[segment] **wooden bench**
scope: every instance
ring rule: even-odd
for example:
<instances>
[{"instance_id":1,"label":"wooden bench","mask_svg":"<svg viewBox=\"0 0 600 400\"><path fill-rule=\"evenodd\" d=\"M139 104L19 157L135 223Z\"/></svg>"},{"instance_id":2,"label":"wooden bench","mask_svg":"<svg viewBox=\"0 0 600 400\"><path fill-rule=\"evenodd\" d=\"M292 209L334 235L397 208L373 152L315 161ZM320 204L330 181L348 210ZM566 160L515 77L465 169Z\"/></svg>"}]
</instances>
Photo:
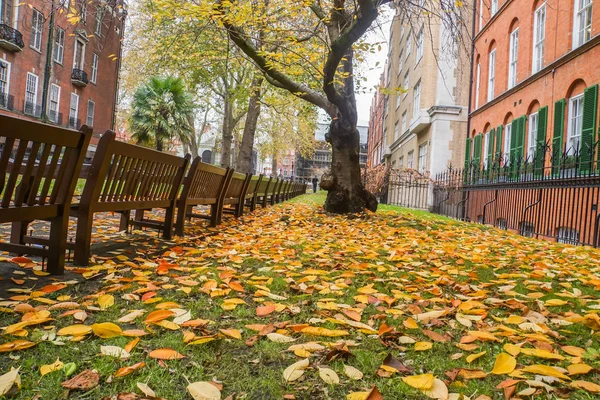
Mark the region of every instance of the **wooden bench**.
<instances>
[{"instance_id":1,"label":"wooden bench","mask_svg":"<svg viewBox=\"0 0 600 400\"><path fill-rule=\"evenodd\" d=\"M223 200L228 188L233 172L231 169L224 169L201 162L200 157L196 157L193 162L189 172L184 181L183 189L177 203L177 218L175 226L175 233L179 236L184 236L184 230L185 220L191 220L191 218L206 218L210 220L210 226L215 226L221 223L223 207ZM193 207L199 205L205 205L210 206L210 215L193 214Z\"/></svg>"},{"instance_id":2,"label":"wooden bench","mask_svg":"<svg viewBox=\"0 0 600 400\"><path fill-rule=\"evenodd\" d=\"M271 205L275 204L277 199L276 197L280 186L282 182L283 181L277 178L272 178L273 180L272 184L269 188L268 192L267 193L267 203Z\"/></svg>"},{"instance_id":3,"label":"wooden bench","mask_svg":"<svg viewBox=\"0 0 600 400\"><path fill-rule=\"evenodd\" d=\"M251 176L245 195L245 201L244 205L252 211L254 211L256 207L257 198L258 194L258 188L263 178L263 174L255 176Z\"/></svg>"},{"instance_id":4,"label":"wooden bench","mask_svg":"<svg viewBox=\"0 0 600 400\"><path fill-rule=\"evenodd\" d=\"M254 210L259 203L264 209L267 206L268 198L267 194L270 187L271 189L275 181L270 177L263 176L263 177L258 185L256 192L256 197L255 208L251 210Z\"/></svg>"},{"instance_id":5,"label":"wooden bench","mask_svg":"<svg viewBox=\"0 0 600 400\"><path fill-rule=\"evenodd\" d=\"M163 238L168 239L172 237L173 220L176 200L190 158L189 154L183 158L159 152L146 148L122 142L116 141L114 132L107 131L99 141L79 204L71 206L71 215L77 217L77 230L74 248L74 264L79 265L88 265L89 260L93 219L95 213L111 211L121 213L120 230L127 230L129 226L148 227L161 230ZM144 211L157 208L165 209L164 221L155 221L144 218ZM135 220L131 220L131 210L136 210Z\"/></svg>"},{"instance_id":6,"label":"wooden bench","mask_svg":"<svg viewBox=\"0 0 600 400\"><path fill-rule=\"evenodd\" d=\"M2 146L0 161L0 190L2 194L0 205L0 223L12 222L11 243L0 243L0 249L19 254L35 255L47 258L47 271L53 274L63 274L64 268L69 212L68 212L92 132L87 126L83 126L79 132L57 127L0 115L0 139ZM35 220L44 220L50 222L49 238L44 241L44 246L38 247L28 246L25 241L27 225Z\"/></svg>"},{"instance_id":7,"label":"wooden bench","mask_svg":"<svg viewBox=\"0 0 600 400\"><path fill-rule=\"evenodd\" d=\"M233 207L223 208L223 212L230 213L234 215L237 218L243 215L244 208L245 196L248 187L252 176L251 174L244 174L232 171L230 181L223 200L223 205L229 205Z\"/></svg>"}]
</instances>

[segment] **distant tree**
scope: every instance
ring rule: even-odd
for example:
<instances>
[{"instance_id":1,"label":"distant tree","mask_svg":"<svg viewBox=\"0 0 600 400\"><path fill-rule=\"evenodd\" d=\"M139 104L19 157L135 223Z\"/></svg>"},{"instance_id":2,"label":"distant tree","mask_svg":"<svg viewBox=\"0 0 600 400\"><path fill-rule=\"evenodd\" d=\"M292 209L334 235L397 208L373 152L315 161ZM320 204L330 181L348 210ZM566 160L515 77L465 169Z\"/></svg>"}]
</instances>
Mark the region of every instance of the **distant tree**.
<instances>
[{"instance_id":1,"label":"distant tree","mask_svg":"<svg viewBox=\"0 0 600 400\"><path fill-rule=\"evenodd\" d=\"M188 143L190 138L194 131L193 123L194 117L193 104L191 95L186 91L185 86L181 78L171 77L152 77L149 82L139 87L134 94L133 98L132 111L129 121L132 138L140 144L148 144L154 141L157 150L162 151L164 141L176 139L183 143Z\"/></svg>"}]
</instances>

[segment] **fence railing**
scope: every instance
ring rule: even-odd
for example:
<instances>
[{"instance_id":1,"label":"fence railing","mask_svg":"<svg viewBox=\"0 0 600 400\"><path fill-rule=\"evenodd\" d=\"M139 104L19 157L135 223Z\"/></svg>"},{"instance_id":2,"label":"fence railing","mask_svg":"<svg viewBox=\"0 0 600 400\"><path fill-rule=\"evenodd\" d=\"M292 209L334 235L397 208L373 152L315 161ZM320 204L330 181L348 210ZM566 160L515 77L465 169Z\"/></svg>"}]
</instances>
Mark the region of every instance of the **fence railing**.
<instances>
[{"instance_id":1,"label":"fence railing","mask_svg":"<svg viewBox=\"0 0 600 400\"><path fill-rule=\"evenodd\" d=\"M600 246L600 214L598 210L600 199L600 158L594 157L594 149L598 143L588 146L573 146L560 153L550 151L550 146L538 147L536 155L522 158L497 156L482 162L471 162L463 169L451 169L434 177L432 212L462 220L492 225L517 232L524 236L555 240L564 243Z\"/></svg>"}]
</instances>

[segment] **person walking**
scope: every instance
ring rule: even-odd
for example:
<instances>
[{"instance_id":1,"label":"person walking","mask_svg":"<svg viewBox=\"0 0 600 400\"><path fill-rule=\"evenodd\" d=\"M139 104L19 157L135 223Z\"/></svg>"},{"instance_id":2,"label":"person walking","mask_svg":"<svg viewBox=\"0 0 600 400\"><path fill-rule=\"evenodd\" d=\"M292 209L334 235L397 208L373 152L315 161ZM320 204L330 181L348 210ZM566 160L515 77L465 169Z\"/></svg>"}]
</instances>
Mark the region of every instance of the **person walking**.
<instances>
[{"instance_id":1,"label":"person walking","mask_svg":"<svg viewBox=\"0 0 600 400\"><path fill-rule=\"evenodd\" d=\"M313 192L314 193L318 192L317 191L318 179L316 175L312 178Z\"/></svg>"}]
</instances>

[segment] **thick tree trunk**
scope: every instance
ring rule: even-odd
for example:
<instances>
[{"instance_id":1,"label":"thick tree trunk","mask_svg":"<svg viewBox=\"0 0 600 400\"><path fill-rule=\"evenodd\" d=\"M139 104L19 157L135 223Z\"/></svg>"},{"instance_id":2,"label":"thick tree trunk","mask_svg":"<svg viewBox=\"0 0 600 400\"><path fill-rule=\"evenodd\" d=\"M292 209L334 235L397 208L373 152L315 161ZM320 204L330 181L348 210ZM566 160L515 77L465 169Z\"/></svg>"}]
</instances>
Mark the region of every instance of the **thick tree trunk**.
<instances>
[{"instance_id":1,"label":"thick tree trunk","mask_svg":"<svg viewBox=\"0 0 600 400\"><path fill-rule=\"evenodd\" d=\"M243 173L250 173L252 168L252 154L257 123L260 113L260 108L261 88L264 78L256 73L252 83L252 93L249 99L248 111L247 111L245 124L237 161L237 170Z\"/></svg>"},{"instance_id":2,"label":"thick tree trunk","mask_svg":"<svg viewBox=\"0 0 600 400\"><path fill-rule=\"evenodd\" d=\"M278 175L277 167L278 161L276 155L273 155L272 162L272 169L271 176L273 177L277 177Z\"/></svg>"},{"instance_id":3,"label":"thick tree trunk","mask_svg":"<svg viewBox=\"0 0 600 400\"><path fill-rule=\"evenodd\" d=\"M331 122L328 139L332 147L332 162L331 171L326 173L321 178L320 188L328 191L327 197L324 207L326 211L339 214L360 212L366 209L376 212L377 206L377 199L363 187L359 161L360 156L359 133L356 127L356 118L345 118L341 116Z\"/></svg>"},{"instance_id":4,"label":"thick tree trunk","mask_svg":"<svg viewBox=\"0 0 600 400\"><path fill-rule=\"evenodd\" d=\"M195 127L195 119L193 114L188 115L188 122L192 129L192 131L188 139L187 143L184 143L184 149L186 148L191 154L194 159L197 155L198 157L198 152L197 135ZM185 154L188 151L184 151Z\"/></svg>"},{"instance_id":5,"label":"thick tree trunk","mask_svg":"<svg viewBox=\"0 0 600 400\"><path fill-rule=\"evenodd\" d=\"M234 122L233 111L233 103L229 97L227 96L224 103L224 112L222 132L221 164L222 167L231 167L231 156L233 133Z\"/></svg>"},{"instance_id":6,"label":"thick tree trunk","mask_svg":"<svg viewBox=\"0 0 600 400\"><path fill-rule=\"evenodd\" d=\"M156 147L157 151L163 152L163 139L157 137L156 140Z\"/></svg>"}]
</instances>

